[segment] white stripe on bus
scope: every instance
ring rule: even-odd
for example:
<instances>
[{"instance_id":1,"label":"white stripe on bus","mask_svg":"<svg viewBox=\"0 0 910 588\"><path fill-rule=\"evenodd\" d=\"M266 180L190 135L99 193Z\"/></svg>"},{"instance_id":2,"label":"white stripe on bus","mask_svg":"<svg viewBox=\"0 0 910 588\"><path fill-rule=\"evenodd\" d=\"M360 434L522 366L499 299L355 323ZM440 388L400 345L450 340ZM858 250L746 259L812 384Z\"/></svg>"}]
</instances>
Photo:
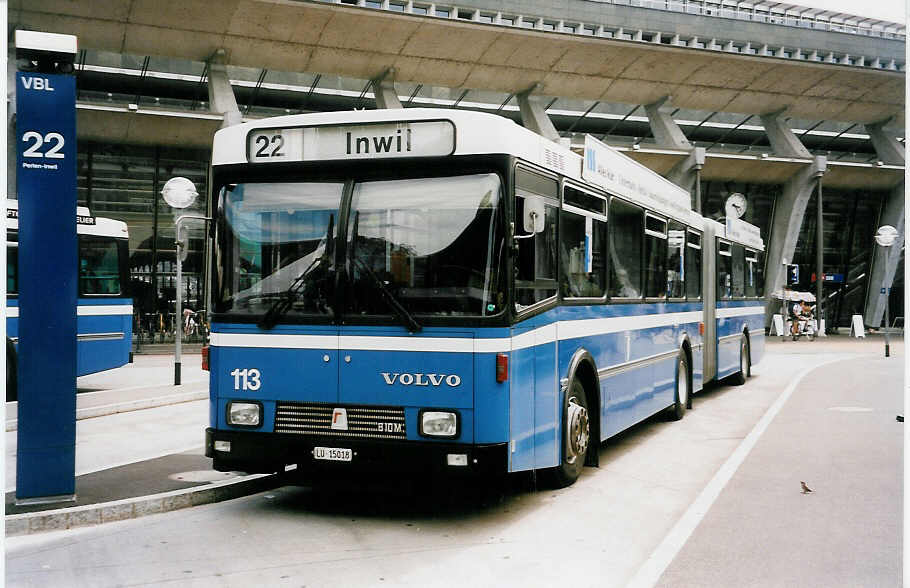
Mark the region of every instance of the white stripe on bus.
<instances>
[{"instance_id":1,"label":"white stripe on bus","mask_svg":"<svg viewBox=\"0 0 910 588\"><path fill-rule=\"evenodd\" d=\"M747 306L743 307L717 308L715 313L717 318L728 318L732 317L764 314L765 311L763 307L759 306Z\"/></svg>"},{"instance_id":2,"label":"white stripe on bus","mask_svg":"<svg viewBox=\"0 0 910 588\"><path fill-rule=\"evenodd\" d=\"M78 316L95 316L118 315L133 315L133 305L83 305L78 307L77 312ZM19 307L7 307L7 318L19 318Z\"/></svg>"},{"instance_id":3,"label":"white stripe on bus","mask_svg":"<svg viewBox=\"0 0 910 588\"><path fill-rule=\"evenodd\" d=\"M551 323L511 337L491 338L405 337L334 335L301 335L246 333L211 333L210 344L215 347L281 348L300 349L334 349L471 353L489 353L513 351L562 340L627 331L697 322L703 315L698 311L663 314L615 317Z\"/></svg>"}]
</instances>

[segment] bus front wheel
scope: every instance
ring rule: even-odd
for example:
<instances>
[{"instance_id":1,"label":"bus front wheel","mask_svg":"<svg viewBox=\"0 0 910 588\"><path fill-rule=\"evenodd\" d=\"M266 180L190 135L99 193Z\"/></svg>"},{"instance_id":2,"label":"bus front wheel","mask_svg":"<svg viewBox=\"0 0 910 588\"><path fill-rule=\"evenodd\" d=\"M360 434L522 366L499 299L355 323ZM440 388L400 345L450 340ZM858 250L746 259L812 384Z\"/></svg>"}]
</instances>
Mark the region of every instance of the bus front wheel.
<instances>
[{"instance_id":1,"label":"bus front wheel","mask_svg":"<svg viewBox=\"0 0 910 588\"><path fill-rule=\"evenodd\" d=\"M564 428L565 432L563 453L560 465L550 471L553 485L557 487L566 487L574 483L579 477L584 466L587 453L589 449L591 436L586 393L582 384L576 380L571 385L566 394L566 400L564 406Z\"/></svg>"}]
</instances>

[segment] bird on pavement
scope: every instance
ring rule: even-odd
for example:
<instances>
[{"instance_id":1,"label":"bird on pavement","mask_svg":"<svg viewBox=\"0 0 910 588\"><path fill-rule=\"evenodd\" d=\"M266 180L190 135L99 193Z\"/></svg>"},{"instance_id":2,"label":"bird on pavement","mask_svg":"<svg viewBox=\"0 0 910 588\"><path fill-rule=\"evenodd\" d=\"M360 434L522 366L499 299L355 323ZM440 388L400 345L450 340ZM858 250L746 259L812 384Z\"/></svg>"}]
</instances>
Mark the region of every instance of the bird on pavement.
<instances>
[{"instance_id":1,"label":"bird on pavement","mask_svg":"<svg viewBox=\"0 0 910 588\"><path fill-rule=\"evenodd\" d=\"M813 490L808 487L805 482L801 481L800 483L802 488L802 493L804 494L813 492Z\"/></svg>"}]
</instances>

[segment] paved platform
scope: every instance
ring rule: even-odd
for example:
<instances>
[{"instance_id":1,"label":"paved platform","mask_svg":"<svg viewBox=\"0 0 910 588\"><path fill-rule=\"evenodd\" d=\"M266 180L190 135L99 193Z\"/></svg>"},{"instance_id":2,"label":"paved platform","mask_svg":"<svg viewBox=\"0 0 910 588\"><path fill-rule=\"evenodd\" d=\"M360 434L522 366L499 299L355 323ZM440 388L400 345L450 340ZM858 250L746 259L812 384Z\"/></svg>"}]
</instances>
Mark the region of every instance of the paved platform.
<instances>
[{"instance_id":1,"label":"paved platform","mask_svg":"<svg viewBox=\"0 0 910 588\"><path fill-rule=\"evenodd\" d=\"M208 423L208 373L201 370L201 356L192 353L182 356L182 385L173 385L173 355L136 355L132 364L117 369L77 378L76 496L72 502L23 505L17 504L15 494L17 433L16 402L6 403L6 452L5 507L7 536L113 521L227 499L268 488L277 483L268 476L247 476L236 473L214 472L210 460L203 455L204 430Z\"/></svg>"},{"instance_id":2,"label":"paved platform","mask_svg":"<svg viewBox=\"0 0 910 588\"><path fill-rule=\"evenodd\" d=\"M77 422L76 502L22 506L15 502L16 443L14 403L7 403L6 534L16 535L95 524L218 501L264 490L284 482L277 476L213 472L210 460L203 455L204 429L208 425L207 373L199 369L199 355L187 355L183 361L183 386L173 387L173 357L158 355L137 356L134 364L104 373L79 378L77 403L82 414ZM880 334L871 334L863 339L841 335L793 342L789 338L767 337L766 354L808 354L855 353L871 356L884 355L884 340ZM891 337L891 353L895 362L903 362L903 340L896 332Z\"/></svg>"}]
</instances>

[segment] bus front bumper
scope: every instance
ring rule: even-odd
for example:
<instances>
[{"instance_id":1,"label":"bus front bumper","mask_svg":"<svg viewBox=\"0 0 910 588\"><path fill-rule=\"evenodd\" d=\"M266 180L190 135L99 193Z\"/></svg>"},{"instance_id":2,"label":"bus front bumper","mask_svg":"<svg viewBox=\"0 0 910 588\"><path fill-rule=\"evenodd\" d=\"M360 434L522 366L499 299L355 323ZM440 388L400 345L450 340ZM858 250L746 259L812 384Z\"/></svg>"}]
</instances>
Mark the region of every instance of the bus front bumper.
<instances>
[{"instance_id":1,"label":"bus front bumper","mask_svg":"<svg viewBox=\"0 0 910 588\"><path fill-rule=\"evenodd\" d=\"M508 443L480 445L422 441L400 441L374 440L363 442L326 437L213 429L207 427L205 455L213 459L213 468L218 471L241 471L251 473L283 472L287 466L296 464L298 471L326 471L333 472L356 471L406 472L483 473L505 473L508 469ZM332 461L315 459L316 447L348 449L352 452L350 461ZM229 451L220 450L228 447Z\"/></svg>"}]
</instances>

